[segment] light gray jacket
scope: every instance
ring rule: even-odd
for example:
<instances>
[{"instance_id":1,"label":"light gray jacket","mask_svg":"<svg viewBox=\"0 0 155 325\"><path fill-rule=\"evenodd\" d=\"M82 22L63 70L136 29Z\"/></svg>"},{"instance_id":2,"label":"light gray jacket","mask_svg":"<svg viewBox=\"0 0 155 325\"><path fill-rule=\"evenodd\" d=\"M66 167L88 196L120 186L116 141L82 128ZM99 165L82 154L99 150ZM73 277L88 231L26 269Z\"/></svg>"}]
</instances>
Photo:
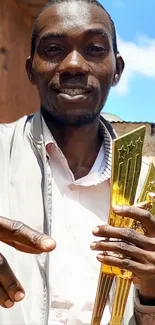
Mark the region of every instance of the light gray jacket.
<instances>
[{"instance_id":1,"label":"light gray jacket","mask_svg":"<svg viewBox=\"0 0 155 325\"><path fill-rule=\"evenodd\" d=\"M27 116L14 123L5 125L0 125L0 215L22 222L39 231L51 235L52 211L52 178L50 174L47 175L46 160L46 154L43 136L41 117L39 112L32 116ZM1 253L5 256L20 282L26 290L26 298L9 310L0 308L0 325L47 325L50 304L49 285L48 280L49 276L49 254L31 255L20 252L8 246L1 243ZM133 311L133 290L131 290L128 304L127 305L124 321L124 325L134 324ZM105 122L108 129L112 136L115 137L112 127L104 121L101 122ZM148 169L146 165L144 169Z\"/></svg>"}]
</instances>

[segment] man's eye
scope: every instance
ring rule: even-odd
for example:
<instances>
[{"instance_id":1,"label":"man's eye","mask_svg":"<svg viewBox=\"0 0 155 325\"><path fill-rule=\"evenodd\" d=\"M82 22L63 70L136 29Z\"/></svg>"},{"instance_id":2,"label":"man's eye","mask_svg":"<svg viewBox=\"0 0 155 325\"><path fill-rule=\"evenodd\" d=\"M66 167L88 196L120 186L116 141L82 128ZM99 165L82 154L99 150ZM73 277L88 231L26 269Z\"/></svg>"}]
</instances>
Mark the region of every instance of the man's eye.
<instances>
[{"instance_id":1,"label":"man's eye","mask_svg":"<svg viewBox=\"0 0 155 325\"><path fill-rule=\"evenodd\" d=\"M62 49L57 46L51 45L45 48L45 52L50 54L51 53L55 54L53 53L57 54L55 53L61 53L64 51Z\"/></svg>"},{"instance_id":2,"label":"man's eye","mask_svg":"<svg viewBox=\"0 0 155 325\"><path fill-rule=\"evenodd\" d=\"M93 54L103 54L105 51L106 50L102 47L97 45L93 45L91 46L88 48L87 48L86 52L90 54L92 53Z\"/></svg>"}]
</instances>

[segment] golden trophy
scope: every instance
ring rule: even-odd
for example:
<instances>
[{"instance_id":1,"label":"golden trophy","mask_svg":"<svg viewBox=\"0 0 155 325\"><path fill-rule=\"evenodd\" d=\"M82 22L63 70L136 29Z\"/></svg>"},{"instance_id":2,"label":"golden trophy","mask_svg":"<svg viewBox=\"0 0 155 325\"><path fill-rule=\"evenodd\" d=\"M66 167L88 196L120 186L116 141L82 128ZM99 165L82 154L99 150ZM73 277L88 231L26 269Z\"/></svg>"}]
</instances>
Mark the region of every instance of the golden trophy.
<instances>
[{"instance_id":1,"label":"golden trophy","mask_svg":"<svg viewBox=\"0 0 155 325\"><path fill-rule=\"evenodd\" d=\"M135 204L135 199L140 173L142 161L142 153L145 134L145 125L127 134L112 141L112 163L111 186L111 207L115 205L131 205ZM132 280L132 273L126 270L122 270L116 267L113 267L101 264L101 266L96 296L92 318L91 325L100 325L106 303L107 302L114 278L116 279L116 286L111 317L109 325L121 325L128 296ZM155 168L153 164L151 164L139 198L137 203L139 207L149 209L152 214L155 215ZM142 228L139 222L135 222L133 219L121 217L113 212L112 208L110 208L108 223L115 227L131 228L144 233ZM121 254L119 254L120 258Z\"/></svg>"}]
</instances>

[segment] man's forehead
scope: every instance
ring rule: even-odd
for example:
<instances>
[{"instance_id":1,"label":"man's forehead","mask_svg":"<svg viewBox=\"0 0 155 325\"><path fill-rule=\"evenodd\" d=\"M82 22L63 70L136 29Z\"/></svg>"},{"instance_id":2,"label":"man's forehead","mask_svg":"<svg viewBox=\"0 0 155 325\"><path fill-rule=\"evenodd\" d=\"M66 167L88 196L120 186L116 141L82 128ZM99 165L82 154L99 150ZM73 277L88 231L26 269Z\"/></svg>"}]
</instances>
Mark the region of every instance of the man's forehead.
<instances>
[{"instance_id":1,"label":"man's forehead","mask_svg":"<svg viewBox=\"0 0 155 325\"><path fill-rule=\"evenodd\" d=\"M106 12L99 6L81 1L76 2L72 1L70 2L63 2L60 4L54 4L47 8L40 16L38 20L38 31L39 37L48 32L48 31L52 31L61 33L65 33L74 29L78 31L78 32L86 30L90 28L95 28L99 27L104 29L106 33L111 35L111 27L110 20Z\"/></svg>"}]
</instances>

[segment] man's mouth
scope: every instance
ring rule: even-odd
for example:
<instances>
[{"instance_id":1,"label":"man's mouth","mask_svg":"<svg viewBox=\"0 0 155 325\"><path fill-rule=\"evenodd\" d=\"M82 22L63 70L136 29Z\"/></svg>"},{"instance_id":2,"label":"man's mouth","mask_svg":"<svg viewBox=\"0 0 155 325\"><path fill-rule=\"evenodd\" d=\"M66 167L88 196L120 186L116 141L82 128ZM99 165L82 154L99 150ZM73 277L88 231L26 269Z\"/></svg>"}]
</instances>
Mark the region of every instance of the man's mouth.
<instances>
[{"instance_id":1,"label":"man's mouth","mask_svg":"<svg viewBox=\"0 0 155 325\"><path fill-rule=\"evenodd\" d=\"M55 91L57 94L57 99L61 101L61 102L72 103L80 103L89 99L90 99L91 96L90 96L93 90L92 87L88 86L84 87L83 85L64 85L60 86L56 85L52 85L51 89Z\"/></svg>"},{"instance_id":2,"label":"man's mouth","mask_svg":"<svg viewBox=\"0 0 155 325\"><path fill-rule=\"evenodd\" d=\"M59 93L66 94L73 97L73 96L82 95L88 93L88 90L77 88L72 89L74 88L62 88L58 90Z\"/></svg>"}]
</instances>

